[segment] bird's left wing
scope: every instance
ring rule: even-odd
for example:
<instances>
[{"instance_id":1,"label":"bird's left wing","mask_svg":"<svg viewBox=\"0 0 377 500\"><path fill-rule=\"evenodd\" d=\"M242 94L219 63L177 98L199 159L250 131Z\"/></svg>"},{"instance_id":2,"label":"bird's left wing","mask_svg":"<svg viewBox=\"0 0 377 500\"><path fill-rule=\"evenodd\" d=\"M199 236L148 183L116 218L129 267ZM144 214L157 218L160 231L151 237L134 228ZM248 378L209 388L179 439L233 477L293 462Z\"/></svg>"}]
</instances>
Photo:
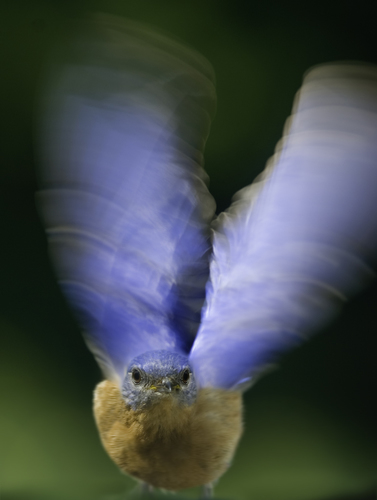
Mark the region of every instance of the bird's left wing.
<instances>
[{"instance_id":1,"label":"bird's left wing","mask_svg":"<svg viewBox=\"0 0 377 500\"><path fill-rule=\"evenodd\" d=\"M37 199L47 230L51 254L62 289L79 318L88 342L107 378L119 380L131 358L147 350L164 349L188 352L197 331L208 273L209 243L209 225L214 213L215 204L207 189L202 155L215 107L214 73L206 60L186 47L134 23L107 16L101 16L82 25L60 64L51 73L43 98L39 134L41 192Z\"/></svg>"},{"instance_id":2,"label":"bird's left wing","mask_svg":"<svg viewBox=\"0 0 377 500\"><path fill-rule=\"evenodd\" d=\"M244 387L283 352L297 345L331 319L346 299L364 287L374 276L371 266L376 263L377 251L377 67L360 64L336 64L319 67L309 72L298 95L293 115L287 124L287 133L272 160L261 177L253 184L238 193L230 210L219 217L214 228L213 255L207 294L207 303L190 358L200 385L228 388Z\"/></svg>"}]
</instances>

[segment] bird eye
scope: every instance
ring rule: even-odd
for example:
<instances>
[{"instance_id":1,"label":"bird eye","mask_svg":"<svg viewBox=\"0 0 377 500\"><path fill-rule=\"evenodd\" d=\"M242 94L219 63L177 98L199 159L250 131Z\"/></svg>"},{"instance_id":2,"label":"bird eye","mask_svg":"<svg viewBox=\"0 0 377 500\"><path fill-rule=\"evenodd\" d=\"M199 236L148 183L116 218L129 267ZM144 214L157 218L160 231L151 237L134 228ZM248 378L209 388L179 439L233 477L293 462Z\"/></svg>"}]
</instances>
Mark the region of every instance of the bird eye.
<instances>
[{"instance_id":1,"label":"bird eye","mask_svg":"<svg viewBox=\"0 0 377 500\"><path fill-rule=\"evenodd\" d=\"M136 368L134 368L131 373L132 378L135 384L139 384L141 380L141 371Z\"/></svg>"},{"instance_id":2,"label":"bird eye","mask_svg":"<svg viewBox=\"0 0 377 500\"><path fill-rule=\"evenodd\" d=\"M190 376L190 372L189 369L185 369L182 373L181 375L181 379L184 384L187 384L189 380Z\"/></svg>"}]
</instances>

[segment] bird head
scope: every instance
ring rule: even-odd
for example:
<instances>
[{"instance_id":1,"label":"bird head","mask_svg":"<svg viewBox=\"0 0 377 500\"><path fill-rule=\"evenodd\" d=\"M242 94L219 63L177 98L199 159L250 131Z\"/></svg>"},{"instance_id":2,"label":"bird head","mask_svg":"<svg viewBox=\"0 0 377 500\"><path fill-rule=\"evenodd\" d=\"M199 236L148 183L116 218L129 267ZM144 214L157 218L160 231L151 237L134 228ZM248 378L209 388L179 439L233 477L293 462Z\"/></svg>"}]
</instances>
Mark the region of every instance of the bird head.
<instances>
[{"instance_id":1,"label":"bird head","mask_svg":"<svg viewBox=\"0 0 377 500\"><path fill-rule=\"evenodd\" d=\"M187 357L180 354L162 350L157 351L150 351L142 354L132 360L126 372L122 387L122 394L126 404L130 405L134 410L139 410L169 399L179 405L187 406L193 403L196 399L197 389L195 380Z\"/></svg>"}]
</instances>

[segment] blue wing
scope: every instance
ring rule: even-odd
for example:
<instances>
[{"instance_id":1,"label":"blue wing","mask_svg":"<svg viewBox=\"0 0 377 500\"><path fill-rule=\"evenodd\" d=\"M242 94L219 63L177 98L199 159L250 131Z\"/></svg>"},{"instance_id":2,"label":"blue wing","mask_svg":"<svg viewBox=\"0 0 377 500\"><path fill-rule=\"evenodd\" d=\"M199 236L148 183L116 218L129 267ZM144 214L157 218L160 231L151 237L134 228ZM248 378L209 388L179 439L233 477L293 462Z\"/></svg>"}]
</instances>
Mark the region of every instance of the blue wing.
<instances>
[{"instance_id":1,"label":"blue wing","mask_svg":"<svg viewBox=\"0 0 377 500\"><path fill-rule=\"evenodd\" d=\"M190 359L200 384L226 388L243 387L281 353L297 345L334 317L345 300L362 288L375 276L372 270L377 255L377 67L359 64L318 66L307 75L295 103L293 116L287 123L287 134L261 177L253 184L238 193L229 211L220 215L214 226L213 253L207 290L207 302L198 334L194 343Z\"/></svg>"},{"instance_id":2,"label":"blue wing","mask_svg":"<svg viewBox=\"0 0 377 500\"><path fill-rule=\"evenodd\" d=\"M193 51L135 24L103 16L81 28L79 37L64 56L66 63L58 65L49 80L42 102L39 145L41 160L39 204L47 229L51 254L62 289L79 317L89 345L107 377L116 380L122 379L125 367L132 358L147 350L166 349L188 353L198 328L209 270L210 222L213 218L215 204L207 189L202 155L215 105L214 77L210 65Z\"/></svg>"}]
</instances>

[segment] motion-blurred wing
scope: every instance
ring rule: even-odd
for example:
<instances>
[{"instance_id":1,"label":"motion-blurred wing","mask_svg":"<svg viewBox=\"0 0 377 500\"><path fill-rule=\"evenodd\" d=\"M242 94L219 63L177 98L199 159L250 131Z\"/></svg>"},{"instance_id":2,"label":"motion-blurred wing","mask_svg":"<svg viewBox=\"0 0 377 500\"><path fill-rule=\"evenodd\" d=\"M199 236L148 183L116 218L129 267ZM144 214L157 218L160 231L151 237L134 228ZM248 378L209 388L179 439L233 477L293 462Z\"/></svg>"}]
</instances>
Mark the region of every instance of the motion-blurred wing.
<instances>
[{"instance_id":1,"label":"motion-blurred wing","mask_svg":"<svg viewBox=\"0 0 377 500\"><path fill-rule=\"evenodd\" d=\"M307 75L294 107L294 113L287 125L287 135L263 174L255 183L239 192L228 212L222 214L215 223L213 247L214 253L210 269L211 280L207 288L207 302L199 331L192 350L191 361L200 384L227 388L242 387L264 367L275 360L278 354L297 345L332 318L346 299L366 285L375 276L370 267L375 261L377 250L377 67L358 64L338 64L315 68Z\"/></svg>"},{"instance_id":2,"label":"motion-blurred wing","mask_svg":"<svg viewBox=\"0 0 377 500\"><path fill-rule=\"evenodd\" d=\"M47 229L52 257L62 289L79 316L89 344L106 376L113 379L121 378L130 359L143 352L154 349L166 349L189 352L198 327L208 276L210 244L209 227L216 207L207 189L202 155L215 105L215 93L212 69L206 61L194 52L138 25L109 17L103 16L81 27L80 37L71 44L69 54L64 56L67 62L55 68L42 103L40 131L41 171L41 190L38 201Z\"/></svg>"}]
</instances>

